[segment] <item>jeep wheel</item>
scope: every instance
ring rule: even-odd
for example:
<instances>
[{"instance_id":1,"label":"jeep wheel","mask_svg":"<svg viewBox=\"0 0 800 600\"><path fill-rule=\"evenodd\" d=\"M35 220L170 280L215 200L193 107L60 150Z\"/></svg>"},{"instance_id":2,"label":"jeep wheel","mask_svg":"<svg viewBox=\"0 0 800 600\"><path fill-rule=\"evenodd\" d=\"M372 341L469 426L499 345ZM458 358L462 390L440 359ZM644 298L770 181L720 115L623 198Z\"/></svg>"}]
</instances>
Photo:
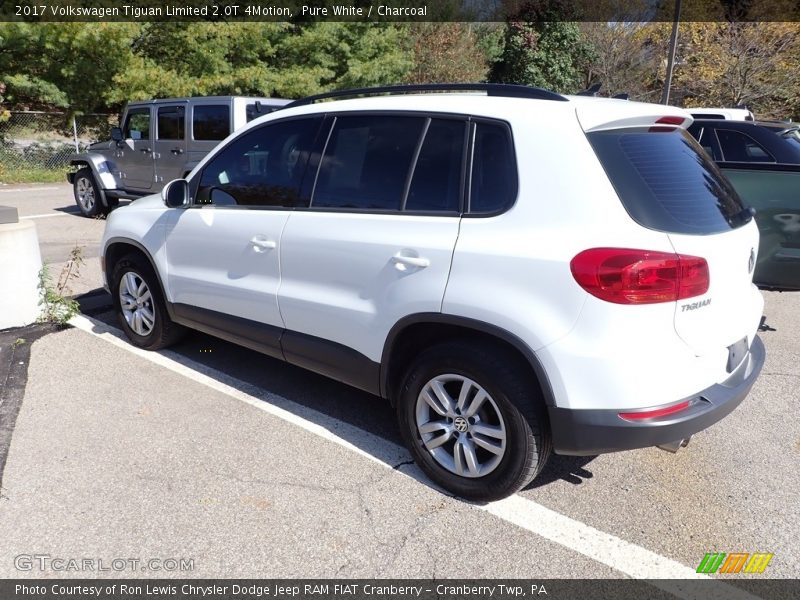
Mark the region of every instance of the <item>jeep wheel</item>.
<instances>
[{"instance_id":1,"label":"jeep wheel","mask_svg":"<svg viewBox=\"0 0 800 600\"><path fill-rule=\"evenodd\" d=\"M502 352L494 352L463 342L453 342L433 347L421 354L408 369L397 404L398 420L403 438L421 469L435 482L450 492L469 500L488 501L503 498L523 488L541 471L551 452L551 443L541 400L531 379L521 374L517 364Z\"/></svg>"},{"instance_id":2,"label":"jeep wheel","mask_svg":"<svg viewBox=\"0 0 800 600\"><path fill-rule=\"evenodd\" d=\"M104 212L100 197L99 190L94 178L93 174L90 168L84 167L75 174L73 187L75 201L82 214L87 217L95 217Z\"/></svg>"},{"instance_id":3,"label":"jeep wheel","mask_svg":"<svg viewBox=\"0 0 800 600\"><path fill-rule=\"evenodd\" d=\"M169 317L156 275L149 263L141 255L129 254L123 258L114 266L111 279L111 289L113 302L121 326L132 343L137 346L150 350L157 350L171 345L180 339L184 333L184 328L172 321Z\"/></svg>"}]
</instances>

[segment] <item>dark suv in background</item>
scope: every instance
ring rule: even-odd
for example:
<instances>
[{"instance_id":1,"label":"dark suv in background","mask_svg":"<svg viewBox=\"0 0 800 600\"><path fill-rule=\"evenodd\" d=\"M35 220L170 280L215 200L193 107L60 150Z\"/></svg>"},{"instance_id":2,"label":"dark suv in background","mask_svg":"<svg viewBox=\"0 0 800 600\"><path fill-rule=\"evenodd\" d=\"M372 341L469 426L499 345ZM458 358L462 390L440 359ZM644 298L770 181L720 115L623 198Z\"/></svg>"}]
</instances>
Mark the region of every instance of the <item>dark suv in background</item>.
<instances>
[{"instance_id":1,"label":"dark suv in background","mask_svg":"<svg viewBox=\"0 0 800 600\"><path fill-rule=\"evenodd\" d=\"M763 289L787 291L800 290L800 139L797 125L791 123L758 121L751 122L711 119L697 119L688 129L717 164L746 204L754 208L756 220L761 234L758 257L753 281Z\"/></svg>"},{"instance_id":2,"label":"dark suv in background","mask_svg":"<svg viewBox=\"0 0 800 600\"><path fill-rule=\"evenodd\" d=\"M800 144L783 136L783 132L792 132L792 126L783 124L711 119L698 119L688 128L689 132L717 162L743 162L766 163L800 164Z\"/></svg>"}]
</instances>

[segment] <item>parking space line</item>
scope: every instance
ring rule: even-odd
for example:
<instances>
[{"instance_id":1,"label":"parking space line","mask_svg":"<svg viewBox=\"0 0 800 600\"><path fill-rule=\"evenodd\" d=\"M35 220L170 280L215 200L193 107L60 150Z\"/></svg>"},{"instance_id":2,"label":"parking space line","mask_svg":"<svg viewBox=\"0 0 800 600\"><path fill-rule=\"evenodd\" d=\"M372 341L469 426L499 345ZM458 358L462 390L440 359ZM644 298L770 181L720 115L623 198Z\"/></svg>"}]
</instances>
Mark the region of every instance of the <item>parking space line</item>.
<instances>
[{"instance_id":1,"label":"parking space line","mask_svg":"<svg viewBox=\"0 0 800 600\"><path fill-rule=\"evenodd\" d=\"M57 190L61 188L55 187L32 187L30 188L4 189L0 189L0 193L8 193L38 191L48 191Z\"/></svg>"},{"instance_id":2,"label":"parking space line","mask_svg":"<svg viewBox=\"0 0 800 600\"><path fill-rule=\"evenodd\" d=\"M54 217L67 216L75 216L81 214L77 212L65 212L49 213L33 215L26 215L18 217L21 219L34 219Z\"/></svg>"},{"instance_id":3,"label":"parking space line","mask_svg":"<svg viewBox=\"0 0 800 600\"><path fill-rule=\"evenodd\" d=\"M614 569L632 578L653 580L652 584L686 600L704 599L751 600L756 597L726 583L710 581L714 588L703 586L702 592L673 580L710 579L687 566L550 509L519 495L514 495L506 499L474 507ZM140 349L128 343L121 331L93 318L79 314L70 321L73 326L153 363L261 410L354 452L387 468L410 459L408 451L395 443L271 393L171 351L152 352ZM424 479L416 467L414 472L399 474L418 479ZM347 440L357 440L357 444Z\"/></svg>"}]
</instances>

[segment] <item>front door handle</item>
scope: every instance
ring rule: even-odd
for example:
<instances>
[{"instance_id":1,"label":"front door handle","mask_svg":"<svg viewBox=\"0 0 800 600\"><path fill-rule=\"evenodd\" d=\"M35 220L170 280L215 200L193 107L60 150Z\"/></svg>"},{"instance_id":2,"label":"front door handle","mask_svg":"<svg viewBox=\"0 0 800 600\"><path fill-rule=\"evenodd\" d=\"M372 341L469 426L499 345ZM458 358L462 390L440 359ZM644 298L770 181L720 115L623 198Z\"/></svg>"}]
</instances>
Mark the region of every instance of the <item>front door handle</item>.
<instances>
[{"instance_id":1,"label":"front door handle","mask_svg":"<svg viewBox=\"0 0 800 600\"><path fill-rule=\"evenodd\" d=\"M148 154L153 151L150 149L152 148L143 148L139 150L143 153Z\"/></svg>"},{"instance_id":2,"label":"front door handle","mask_svg":"<svg viewBox=\"0 0 800 600\"><path fill-rule=\"evenodd\" d=\"M395 264L397 268L403 270L407 267L425 268L429 266L430 262L427 258L419 257L406 256L398 253L393 256L391 260Z\"/></svg>"},{"instance_id":3,"label":"front door handle","mask_svg":"<svg viewBox=\"0 0 800 600\"><path fill-rule=\"evenodd\" d=\"M263 252L271 249L275 249L277 245L275 241L266 239L261 236L255 236L250 240L250 244L252 245L256 252Z\"/></svg>"}]
</instances>

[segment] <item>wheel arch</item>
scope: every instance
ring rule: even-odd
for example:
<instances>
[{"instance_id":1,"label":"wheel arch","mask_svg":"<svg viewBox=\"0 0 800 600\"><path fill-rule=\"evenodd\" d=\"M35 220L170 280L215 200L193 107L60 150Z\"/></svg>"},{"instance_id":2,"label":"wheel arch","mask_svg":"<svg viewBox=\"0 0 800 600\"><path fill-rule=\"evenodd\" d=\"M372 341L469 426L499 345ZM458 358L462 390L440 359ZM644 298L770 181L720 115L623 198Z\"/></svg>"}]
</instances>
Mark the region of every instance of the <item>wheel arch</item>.
<instances>
[{"instance_id":1,"label":"wheel arch","mask_svg":"<svg viewBox=\"0 0 800 600\"><path fill-rule=\"evenodd\" d=\"M544 367L536 355L524 341L514 334L502 328L477 320L465 317L436 313L420 313L405 317L396 323L390 331L386 339L382 355L380 371L380 391L382 396L389 399L394 407L396 400L390 390L396 389L405 367L419 351L434 342L468 338L489 343L504 349L516 357L537 383L546 406L555 406L553 390Z\"/></svg>"},{"instance_id":2,"label":"wheel arch","mask_svg":"<svg viewBox=\"0 0 800 600\"><path fill-rule=\"evenodd\" d=\"M117 188L113 175L105 167L105 158L100 154L85 154L77 155L69 160L70 166L77 168L76 172L84 168L88 168L91 172L94 179L95 186L98 192L100 202L103 207L109 208L109 203L106 194L106 190ZM70 174L70 182L74 184L74 174Z\"/></svg>"},{"instance_id":3,"label":"wheel arch","mask_svg":"<svg viewBox=\"0 0 800 600\"><path fill-rule=\"evenodd\" d=\"M111 290L111 277L114 267L118 261L128 254L134 253L140 255L148 262L155 273L160 292L169 314L170 318L174 318L172 304L168 299L162 279L161 274L152 256L145 246L135 240L119 237L113 237L108 240L104 248L103 256L104 260L103 267L108 285Z\"/></svg>"}]
</instances>

